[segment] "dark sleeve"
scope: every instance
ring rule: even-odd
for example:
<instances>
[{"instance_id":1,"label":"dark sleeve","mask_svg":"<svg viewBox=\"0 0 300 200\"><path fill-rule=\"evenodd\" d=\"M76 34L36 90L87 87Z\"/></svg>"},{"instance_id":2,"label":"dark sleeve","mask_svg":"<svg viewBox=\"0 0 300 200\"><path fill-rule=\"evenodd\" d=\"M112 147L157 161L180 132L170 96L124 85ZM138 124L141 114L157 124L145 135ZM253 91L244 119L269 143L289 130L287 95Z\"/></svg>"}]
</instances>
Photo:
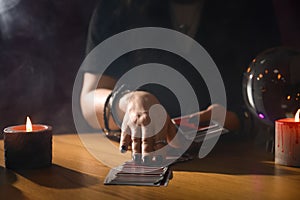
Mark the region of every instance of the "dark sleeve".
<instances>
[{"instance_id":1,"label":"dark sleeve","mask_svg":"<svg viewBox=\"0 0 300 200\"><path fill-rule=\"evenodd\" d=\"M124 6L125 5L121 4L122 0L103 0L98 3L91 18L89 26L87 42L86 51L87 54L95 47L106 39L117 33L122 29L122 25L123 23L121 19L121 17L124 13Z\"/></svg>"},{"instance_id":2,"label":"dark sleeve","mask_svg":"<svg viewBox=\"0 0 300 200\"><path fill-rule=\"evenodd\" d=\"M86 56L99 44L110 37L125 30L126 25L126 17L127 13L126 4L124 0L103 0L98 3L95 9L90 21L86 49ZM121 75L119 73L120 70L116 70L123 66L123 65L127 60L126 56L122 57L124 58L118 59L109 66L101 66L101 63L92 66L88 65L82 66L81 69L84 72L99 73L101 67L106 69L103 74L116 78Z\"/></svg>"}]
</instances>

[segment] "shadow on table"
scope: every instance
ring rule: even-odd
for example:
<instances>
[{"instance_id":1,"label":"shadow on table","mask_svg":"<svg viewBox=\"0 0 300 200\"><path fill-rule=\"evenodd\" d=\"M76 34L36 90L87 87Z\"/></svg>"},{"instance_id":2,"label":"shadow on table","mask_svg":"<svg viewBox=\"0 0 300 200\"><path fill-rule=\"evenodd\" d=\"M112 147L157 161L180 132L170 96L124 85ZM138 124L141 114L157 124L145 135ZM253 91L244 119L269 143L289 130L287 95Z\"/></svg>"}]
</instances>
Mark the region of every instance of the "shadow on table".
<instances>
[{"instance_id":1,"label":"shadow on table","mask_svg":"<svg viewBox=\"0 0 300 200\"><path fill-rule=\"evenodd\" d=\"M0 183L1 187L3 185L8 185L12 184L17 181L17 177L12 171L5 168L1 166L0 167Z\"/></svg>"},{"instance_id":2,"label":"shadow on table","mask_svg":"<svg viewBox=\"0 0 300 200\"><path fill-rule=\"evenodd\" d=\"M214 173L226 174L239 175L286 175L291 174L300 175L300 172L291 168L279 166L274 164L274 156L263 148L259 147L252 143L246 142L221 142L223 141L217 143L217 144L214 148L206 157L201 159L197 158L193 160L172 165L172 170L177 171L182 171Z\"/></svg>"},{"instance_id":3,"label":"shadow on table","mask_svg":"<svg viewBox=\"0 0 300 200\"><path fill-rule=\"evenodd\" d=\"M1 166L0 167L0 199L16 199L20 200L27 199L22 193L19 189L15 188L12 184L17 181L17 178L15 174L11 171L6 169Z\"/></svg>"},{"instance_id":4,"label":"shadow on table","mask_svg":"<svg viewBox=\"0 0 300 200\"><path fill-rule=\"evenodd\" d=\"M75 171L58 165L53 164L52 166L45 168L30 170L16 170L16 174L17 173L26 178L39 185L51 188L64 189L80 188L89 186L90 185L94 185L99 183L99 180L95 177Z\"/></svg>"}]
</instances>

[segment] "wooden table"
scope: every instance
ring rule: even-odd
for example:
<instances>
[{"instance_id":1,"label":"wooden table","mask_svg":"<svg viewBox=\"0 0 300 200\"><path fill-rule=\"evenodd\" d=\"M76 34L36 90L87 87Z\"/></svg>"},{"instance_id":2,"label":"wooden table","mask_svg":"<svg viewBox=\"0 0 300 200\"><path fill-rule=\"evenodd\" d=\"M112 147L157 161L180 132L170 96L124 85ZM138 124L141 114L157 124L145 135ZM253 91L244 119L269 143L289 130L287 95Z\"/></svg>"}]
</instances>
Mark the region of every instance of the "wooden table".
<instances>
[{"instance_id":1,"label":"wooden table","mask_svg":"<svg viewBox=\"0 0 300 200\"><path fill-rule=\"evenodd\" d=\"M299 199L300 195L300 168L296 168L274 165L272 156L263 150L257 149L250 142L237 142L219 141L214 149L207 157L183 163L179 163L172 166L173 172L173 178L167 187L118 186L109 186L103 185L103 180L110 169L94 158L83 146L77 134L67 134L53 136L53 166L48 168L33 170L11 170L5 169L4 161L3 140L0 140L0 199L106 199L218 199Z\"/></svg>"}]
</instances>

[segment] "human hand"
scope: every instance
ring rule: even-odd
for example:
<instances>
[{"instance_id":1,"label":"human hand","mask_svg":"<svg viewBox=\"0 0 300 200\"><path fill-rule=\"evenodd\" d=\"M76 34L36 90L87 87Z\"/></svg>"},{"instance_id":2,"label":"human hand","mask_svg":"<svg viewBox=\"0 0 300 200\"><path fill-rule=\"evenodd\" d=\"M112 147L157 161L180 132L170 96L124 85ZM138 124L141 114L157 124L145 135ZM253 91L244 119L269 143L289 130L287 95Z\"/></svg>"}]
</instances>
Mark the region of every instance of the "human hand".
<instances>
[{"instance_id":1,"label":"human hand","mask_svg":"<svg viewBox=\"0 0 300 200\"><path fill-rule=\"evenodd\" d=\"M176 128L168 115L155 96L147 92L141 91L135 91L125 95L120 99L119 106L123 112L123 120L121 129L120 152L126 152L130 143L132 146L132 157L135 162L146 164L159 164L163 162L166 152L162 148L170 142L174 137L176 133Z\"/></svg>"},{"instance_id":2,"label":"human hand","mask_svg":"<svg viewBox=\"0 0 300 200\"><path fill-rule=\"evenodd\" d=\"M229 130L232 131L234 131L239 130L240 126L240 121L238 117L237 118L237 114L231 111L225 110L227 109L223 106L219 104L212 104L206 109L196 113L194 113L189 116L191 119L191 120L195 119L200 121L201 122L206 122L211 120L211 119L221 124L224 124L224 127ZM216 113L215 114L212 119L212 112ZM225 119L224 117L225 114Z\"/></svg>"}]
</instances>

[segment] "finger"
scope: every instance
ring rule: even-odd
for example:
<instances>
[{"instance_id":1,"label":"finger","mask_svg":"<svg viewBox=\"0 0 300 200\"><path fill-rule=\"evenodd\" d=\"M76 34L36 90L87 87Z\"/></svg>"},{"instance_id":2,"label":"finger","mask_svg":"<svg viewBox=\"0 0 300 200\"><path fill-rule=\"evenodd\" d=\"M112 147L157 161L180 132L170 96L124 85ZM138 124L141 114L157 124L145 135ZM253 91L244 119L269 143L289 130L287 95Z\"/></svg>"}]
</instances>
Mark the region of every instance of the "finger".
<instances>
[{"instance_id":1,"label":"finger","mask_svg":"<svg viewBox=\"0 0 300 200\"><path fill-rule=\"evenodd\" d=\"M154 150L154 161L157 165L161 165L162 163L166 158L166 149L164 147L168 144L167 141L168 128L168 124L165 124L164 128L157 134L154 137L154 146L153 144Z\"/></svg>"},{"instance_id":2,"label":"finger","mask_svg":"<svg viewBox=\"0 0 300 200\"><path fill-rule=\"evenodd\" d=\"M129 119L127 114L125 112L125 114L121 128L121 132L120 145L120 149L121 153L125 153L128 149L128 147L131 141L131 132L130 128L128 124L129 124Z\"/></svg>"},{"instance_id":3,"label":"finger","mask_svg":"<svg viewBox=\"0 0 300 200\"><path fill-rule=\"evenodd\" d=\"M175 148L183 148L190 144L190 143L186 138L181 131L177 129L175 125L171 122L170 122L167 127L167 137L166 135L167 143L170 145Z\"/></svg>"},{"instance_id":4,"label":"finger","mask_svg":"<svg viewBox=\"0 0 300 200\"><path fill-rule=\"evenodd\" d=\"M135 162L139 163L141 160L141 152L142 154L141 146L142 142L141 141L141 130L140 126L135 126L131 128L131 132L132 148L132 157Z\"/></svg>"},{"instance_id":5,"label":"finger","mask_svg":"<svg viewBox=\"0 0 300 200\"><path fill-rule=\"evenodd\" d=\"M126 153L131 142L131 134L127 132L130 132L128 131L123 131L121 132L120 145L120 152L122 153Z\"/></svg>"},{"instance_id":6,"label":"finger","mask_svg":"<svg viewBox=\"0 0 300 200\"><path fill-rule=\"evenodd\" d=\"M211 110L207 109L206 110L200 111L199 114L199 121L202 122L206 122L211 120Z\"/></svg>"},{"instance_id":7,"label":"finger","mask_svg":"<svg viewBox=\"0 0 300 200\"><path fill-rule=\"evenodd\" d=\"M141 126L142 134L142 159L144 164L150 164L151 160L152 162L152 156L154 149L154 137L151 137L152 133L153 135L154 128L150 126Z\"/></svg>"},{"instance_id":8,"label":"finger","mask_svg":"<svg viewBox=\"0 0 300 200\"><path fill-rule=\"evenodd\" d=\"M149 114L150 123L146 126L149 126L155 130L151 132L151 137L159 133L164 128L167 121L169 119L166 111L162 105L158 104L155 104L150 107ZM150 136L150 135L148 136L149 138Z\"/></svg>"},{"instance_id":9,"label":"finger","mask_svg":"<svg viewBox=\"0 0 300 200\"><path fill-rule=\"evenodd\" d=\"M191 117L188 117L188 122L193 124L198 125L199 123L199 119L200 113L196 113L192 115L189 116Z\"/></svg>"},{"instance_id":10,"label":"finger","mask_svg":"<svg viewBox=\"0 0 300 200\"><path fill-rule=\"evenodd\" d=\"M150 107L149 112L145 113L144 114L140 116L139 121L142 127L142 159L145 165L146 164L152 164L155 159L155 145L154 141L157 136L157 134L165 133L167 131L162 131L164 128L167 117L168 116L164 108L159 104L155 104ZM159 141L166 141L165 136ZM161 144L158 144L157 149L159 149ZM161 157L165 156L162 153Z\"/></svg>"},{"instance_id":11,"label":"finger","mask_svg":"<svg viewBox=\"0 0 300 200\"><path fill-rule=\"evenodd\" d=\"M170 118L167 114L166 116L165 123L164 123L162 128L160 130L154 137L154 150L158 150L164 147L167 143L167 139L168 135L173 138L176 133L175 131L171 132L169 132L170 130L169 128L170 124L173 124L174 128L175 126L170 119Z\"/></svg>"},{"instance_id":12,"label":"finger","mask_svg":"<svg viewBox=\"0 0 300 200\"><path fill-rule=\"evenodd\" d=\"M176 147L177 145L173 142L176 142L172 140L175 138L177 132L177 128L176 128L175 124L174 124L171 122L172 123L168 123L167 126L167 133L166 137L167 143L171 143L172 146Z\"/></svg>"}]
</instances>

